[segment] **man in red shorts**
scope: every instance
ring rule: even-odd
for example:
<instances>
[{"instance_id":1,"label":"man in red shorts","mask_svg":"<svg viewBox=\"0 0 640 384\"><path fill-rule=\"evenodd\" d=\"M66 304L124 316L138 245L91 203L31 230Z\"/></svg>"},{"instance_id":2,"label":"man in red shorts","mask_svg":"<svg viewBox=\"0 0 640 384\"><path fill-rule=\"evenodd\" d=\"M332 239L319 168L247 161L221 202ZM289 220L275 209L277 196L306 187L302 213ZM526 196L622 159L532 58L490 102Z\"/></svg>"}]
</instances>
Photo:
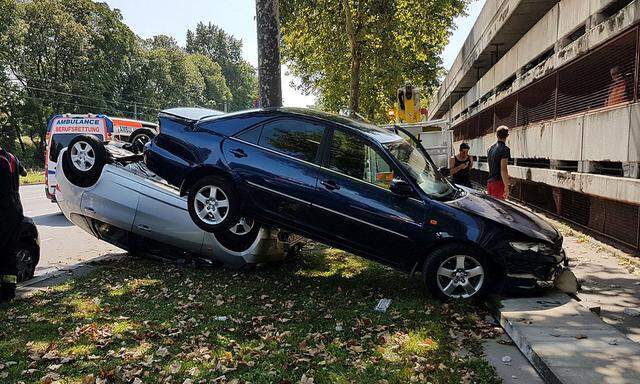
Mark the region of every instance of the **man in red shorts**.
<instances>
[{"instance_id":1,"label":"man in red shorts","mask_svg":"<svg viewBox=\"0 0 640 384\"><path fill-rule=\"evenodd\" d=\"M509 190L510 180L508 172L508 160L510 157L510 149L505 142L509 134L509 129L505 126L501 126L496 129L497 142L489 148L487 160L489 167L489 176L487 184L487 190L488 194L498 199L506 199L509 195Z\"/></svg>"}]
</instances>

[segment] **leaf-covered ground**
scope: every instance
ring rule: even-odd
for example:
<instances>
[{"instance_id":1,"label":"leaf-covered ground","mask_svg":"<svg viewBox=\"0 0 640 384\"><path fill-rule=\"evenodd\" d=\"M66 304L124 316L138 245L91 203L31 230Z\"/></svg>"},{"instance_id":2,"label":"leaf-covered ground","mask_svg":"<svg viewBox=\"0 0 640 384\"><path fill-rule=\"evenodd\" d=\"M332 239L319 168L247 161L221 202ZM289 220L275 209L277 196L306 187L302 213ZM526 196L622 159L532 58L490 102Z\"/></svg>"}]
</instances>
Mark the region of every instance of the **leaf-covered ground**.
<instances>
[{"instance_id":1,"label":"leaf-covered ground","mask_svg":"<svg viewBox=\"0 0 640 384\"><path fill-rule=\"evenodd\" d=\"M334 249L318 248L304 253L299 259L248 271L188 268L150 260L132 259L104 264L96 273L0 308L0 383L7 383L157 383L305 383L499 383L493 369L481 357L481 338L497 331L483 321L485 314L480 307L468 304L441 304L429 297L417 279L409 281L405 275ZM381 297L394 300L386 314L372 311Z\"/></svg>"}]
</instances>

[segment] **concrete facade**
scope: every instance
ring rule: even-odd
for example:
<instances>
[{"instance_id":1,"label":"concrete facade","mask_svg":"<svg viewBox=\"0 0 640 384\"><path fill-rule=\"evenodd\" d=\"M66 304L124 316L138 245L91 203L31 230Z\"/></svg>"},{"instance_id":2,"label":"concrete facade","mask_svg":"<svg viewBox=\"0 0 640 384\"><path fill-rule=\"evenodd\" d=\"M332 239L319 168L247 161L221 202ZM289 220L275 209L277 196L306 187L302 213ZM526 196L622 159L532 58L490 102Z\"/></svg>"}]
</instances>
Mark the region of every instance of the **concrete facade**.
<instances>
[{"instance_id":1,"label":"concrete facade","mask_svg":"<svg viewBox=\"0 0 640 384\"><path fill-rule=\"evenodd\" d=\"M473 117L530 84L573 62L640 23L640 0L562 0L538 5L546 12L535 20L528 20L530 26L494 64L487 68L482 77L466 84L469 89L449 108L442 104L451 92L456 90L465 76L464 72L477 72L467 64L476 59L479 50L486 46L489 36L496 36L508 29L523 2L506 1L488 1L451 70L431 103L429 110L430 117L448 117L454 126ZM509 139L513 159L535 159L570 162L620 162L627 168L640 161L640 103L631 102L610 108L584 112L561 118L538 122L514 128ZM494 141L493 133L465 140L471 145L471 153L481 157L486 155L486 150ZM606 188L587 188L592 193L598 190L597 196L610 199L617 195L636 196L632 193L616 191L612 195L610 186ZM564 185L569 189L580 191L586 190L573 183L552 182L553 185ZM635 198L621 200L640 204L640 199ZM489 12L495 12L492 18Z\"/></svg>"},{"instance_id":2,"label":"concrete facade","mask_svg":"<svg viewBox=\"0 0 640 384\"><path fill-rule=\"evenodd\" d=\"M535 21L532 27L526 30L508 51L504 52L498 61L482 70L484 74L477 80L477 63L479 55L478 51L486 48L486 37L480 40L477 36L480 30L485 30L487 34L499 35L501 28L506 28L504 21L498 22L503 18L491 19L488 25L481 24L490 19L485 13L485 9L496 9L495 4L500 3L499 9L505 12L521 6L521 2L488 2L475 25L465 44L441 86L431 99L428 111L429 118L448 118L454 123L462 121L548 73L574 60L603 43L618 35L627 28L640 20L640 1L634 0L614 15L606 17L601 12L616 0L563 0L554 1L552 5L542 1L537 5L542 9L548 9L544 15ZM524 67L553 47L555 53L537 68L526 71ZM492 91L496 96L471 111L467 108ZM585 34L571 42L567 37L581 27L585 27ZM506 90L501 92L497 91L505 82L515 76L517 80ZM475 51L468 48L473 42L477 45Z\"/></svg>"}]
</instances>

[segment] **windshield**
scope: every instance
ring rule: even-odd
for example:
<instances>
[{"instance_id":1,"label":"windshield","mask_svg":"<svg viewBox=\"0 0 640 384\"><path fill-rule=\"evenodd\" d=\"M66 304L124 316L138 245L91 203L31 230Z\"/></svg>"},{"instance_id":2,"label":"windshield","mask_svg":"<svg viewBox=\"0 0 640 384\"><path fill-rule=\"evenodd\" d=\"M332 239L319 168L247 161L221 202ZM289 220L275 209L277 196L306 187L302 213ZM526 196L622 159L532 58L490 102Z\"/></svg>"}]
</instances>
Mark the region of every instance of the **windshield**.
<instances>
[{"instance_id":1,"label":"windshield","mask_svg":"<svg viewBox=\"0 0 640 384\"><path fill-rule=\"evenodd\" d=\"M384 144L384 145L392 156L399 161L410 174L422 190L431 197L437 199L441 199L450 195L457 190L437 171L433 162L419 149L412 145L406 140L401 140Z\"/></svg>"}]
</instances>

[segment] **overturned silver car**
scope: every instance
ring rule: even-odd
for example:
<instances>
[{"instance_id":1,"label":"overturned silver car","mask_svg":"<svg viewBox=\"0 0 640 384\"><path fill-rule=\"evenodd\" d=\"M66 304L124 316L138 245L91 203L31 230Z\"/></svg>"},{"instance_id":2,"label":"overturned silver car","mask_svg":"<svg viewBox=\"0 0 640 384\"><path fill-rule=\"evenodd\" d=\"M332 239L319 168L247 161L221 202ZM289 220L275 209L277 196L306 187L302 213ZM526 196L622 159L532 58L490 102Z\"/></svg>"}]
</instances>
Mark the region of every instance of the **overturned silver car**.
<instances>
[{"instance_id":1,"label":"overturned silver car","mask_svg":"<svg viewBox=\"0 0 640 384\"><path fill-rule=\"evenodd\" d=\"M146 168L142 161L130 161L136 157L128 156L127 151L118 146L106 145L107 159L97 180L91 183L74 183L69 176L74 170L68 162L62 161L66 150L78 152L78 148L69 147L60 153L56 176L58 182L56 197L59 206L64 215L77 226L100 239L127 250L130 254L143 254L165 258L191 259L200 263L215 265L220 264L237 267L282 260L300 251L302 247L302 237L262 225L249 219L241 218L238 223L228 230L215 233L208 233L197 227L189 217L186 198L179 196L179 191L165 183Z\"/></svg>"}]
</instances>

